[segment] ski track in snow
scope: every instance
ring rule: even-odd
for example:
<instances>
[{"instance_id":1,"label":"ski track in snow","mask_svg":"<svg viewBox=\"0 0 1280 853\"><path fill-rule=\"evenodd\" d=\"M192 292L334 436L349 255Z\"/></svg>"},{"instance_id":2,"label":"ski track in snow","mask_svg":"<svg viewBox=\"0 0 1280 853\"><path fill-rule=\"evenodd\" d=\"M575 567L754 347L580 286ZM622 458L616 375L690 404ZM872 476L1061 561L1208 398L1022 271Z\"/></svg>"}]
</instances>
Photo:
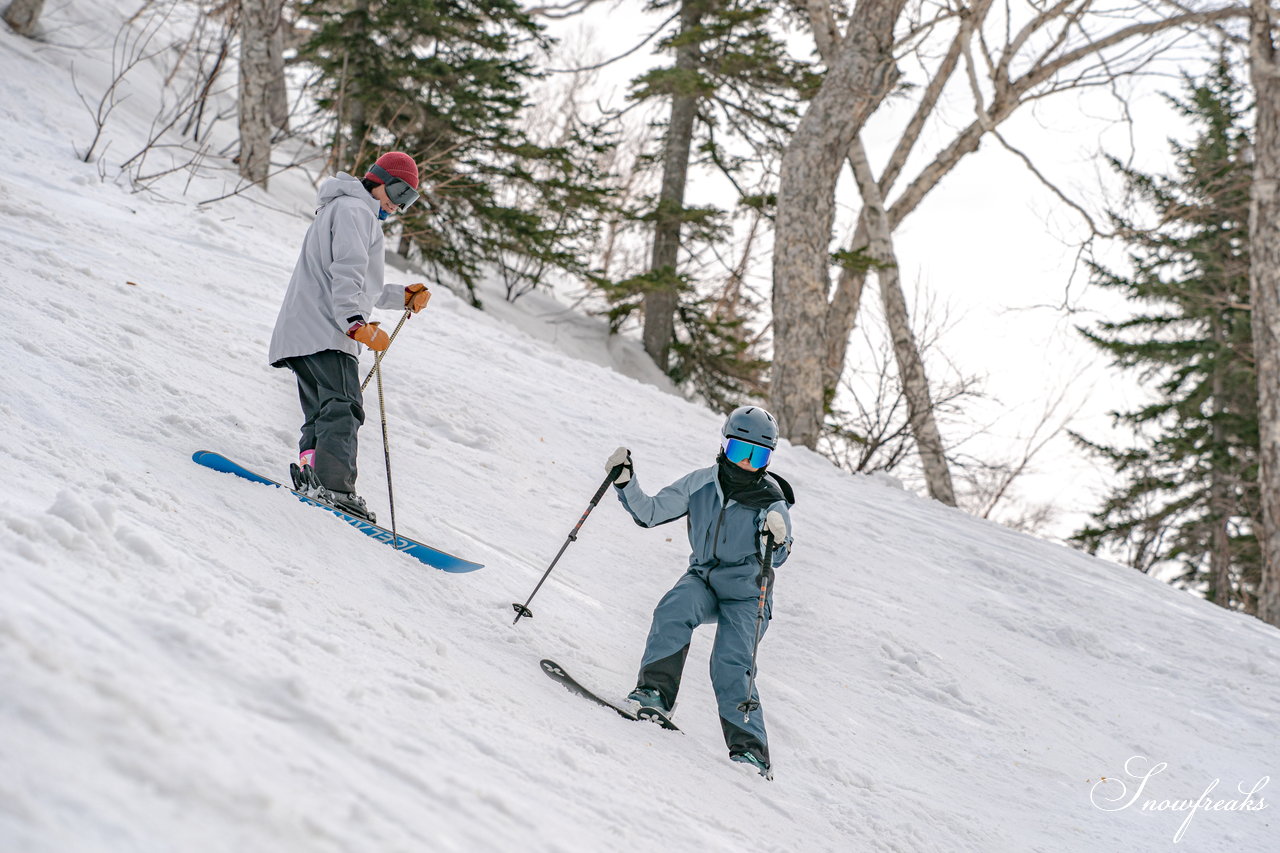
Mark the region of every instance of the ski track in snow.
<instances>
[{"instance_id":1,"label":"ski track in snow","mask_svg":"<svg viewBox=\"0 0 1280 853\"><path fill-rule=\"evenodd\" d=\"M443 288L397 339L384 368L400 528L435 546L488 564L471 575L431 571L284 495L191 464L190 452L207 447L278 478L293 455L298 416L291 375L265 365L266 344L314 196L301 172L273 178L271 195L249 194L200 209L193 202L223 194L235 176L170 180L137 195L74 158L93 131L67 80L73 59L81 86L96 95L109 81L109 34L133 8L109 2L48 10L67 43L99 34L83 52L0 33L0 119L0 283L12 322L0 349L8 371L0 411L7 487L0 501L0 851L25 851L591 851L657 844L668 850L887 851L1267 850L1276 842L1274 811L1198 814L1176 849L1179 813L1103 812L1090 805L1091 785L1135 754L1170 763L1153 796L1193 799L1216 777L1225 792L1279 770L1280 634L1254 620L1225 612L1131 571L966 516L868 478L846 476L812 453L783 446L775 466L797 486L795 555L779 572L773 625L761 648L761 683L778 780L770 784L726 760L706 671L711 628L695 635L674 734L628 722L561 689L539 672L538 659L556 657L589 687L619 697L630 688L654 603L679 576L687 556L683 525L640 531L607 494L532 605L536 617L512 627L511 601L524 601L603 476L602 462L618 443L632 447L639 479L651 491L714 459L720 418L661 389L631 341L608 340L598 322L568 315L543 293L478 313ZM110 164L141 143L161 71L141 66L108 126ZM370 387L361 461L361 491L387 521L376 395Z\"/></svg>"}]
</instances>

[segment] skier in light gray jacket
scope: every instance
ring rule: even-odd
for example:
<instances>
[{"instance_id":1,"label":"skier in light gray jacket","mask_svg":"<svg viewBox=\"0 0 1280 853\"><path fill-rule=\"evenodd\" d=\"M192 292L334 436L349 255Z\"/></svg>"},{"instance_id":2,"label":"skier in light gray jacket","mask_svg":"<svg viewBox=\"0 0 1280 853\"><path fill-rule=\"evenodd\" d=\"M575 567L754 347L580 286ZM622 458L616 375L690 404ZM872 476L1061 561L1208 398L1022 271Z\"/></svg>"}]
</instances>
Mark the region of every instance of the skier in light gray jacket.
<instances>
[{"instance_id":1,"label":"skier in light gray jacket","mask_svg":"<svg viewBox=\"0 0 1280 853\"><path fill-rule=\"evenodd\" d=\"M789 508L794 502L794 492L782 477L765 470L778 441L778 426L772 415L760 407L742 406L730 413L722 431L722 448L715 465L694 471L651 496L642 490L634 473L629 450L620 446L608 460L606 470L623 467L614 484L622 504L640 526L648 528L686 517L690 548L689 569L655 607L635 689L627 698L639 706L655 708L665 714L673 711L692 634L701 623L718 623L709 666L723 733L732 760L752 764L762 775L769 776L770 761L763 714L757 707L745 722L739 706L749 700L759 703L756 690L748 697L759 604L761 567L767 535L775 542L773 566L786 562L792 543ZM772 614L772 595L765 605L762 633Z\"/></svg>"},{"instance_id":2,"label":"skier in light gray jacket","mask_svg":"<svg viewBox=\"0 0 1280 853\"><path fill-rule=\"evenodd\" d=\"M381 224L392 214L406 210L418 197L419 173L414 159L402 152L388 152L380 157L361 180L342 172L320 184L316 217L308 229L271 337L268 358L273 367L287 367L295 373L304 417L299 444L299 463L290 466L295 488L348 513L374 521L363 499L355 493L358 430L365 420L357 368L361 345L380 352L389 346L389 336L369 319L373 308L407 308L415 313L425 307L431 293L421 282L404 287L384 284L384 239Z\"/></svg>"}]
</instances>

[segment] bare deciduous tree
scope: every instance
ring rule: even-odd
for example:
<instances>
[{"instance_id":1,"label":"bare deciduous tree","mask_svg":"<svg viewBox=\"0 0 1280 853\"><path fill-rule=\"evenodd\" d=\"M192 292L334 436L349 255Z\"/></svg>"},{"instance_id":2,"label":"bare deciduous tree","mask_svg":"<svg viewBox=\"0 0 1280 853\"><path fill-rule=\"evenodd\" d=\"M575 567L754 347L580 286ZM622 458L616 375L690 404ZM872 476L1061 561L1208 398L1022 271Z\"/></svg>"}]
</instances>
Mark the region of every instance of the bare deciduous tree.
<instances>
[{"instance_id":1,"label":"bare deciduous tree","mask_svg":"<svg viewBox=\"0 0 1280 853\"><path fill-rule=\"evenodd\" d=\"M922 356L913 334L905 296L902 291L892 233L880 186L874 177L861 138L854 138L847 155L864 205L858 228L858 250L867 250L876 275L910 419L930 496L951 506L957 503ZM930 85L899 146L913 144L958 60L962 39L957 37ZM867 264L846 264L841 277L857 289L837 293L837 299L828 309L828 322L841 327L855 319L867 268ZM820 55L830 64L839 34L829 5L815 0L807 0L805 7ZM839 364L833 364L829 345L824 372L824 393L832 394L843 368L844 350L838 352ZM978 0L976 20L980 20L990 5L990 0ZM971 31L976 19L970 15L960 26L962 36ZM900 164L907 151L896 152ZM842 338L847 346L848 332Z\"/></svg>"},{"instance_id":2,"label":"bare deciduous tree","mask_svg":"<svg viewBox=\"0 0 1280 853\"><path fill-rule=\"evenodd\" d=\"M1141 71L1176 37L1179 29L1241 17L1245 11L1238 5L1207 11L1180 11L1174 3L1154 9L1156 17L1101 33L1093 32L1100 22L1089 18L1095 0L1062 0L1037 12L1017 31L1007 30L1007 19L989 19L992 3L983 0L961 17L950 49L931 78L915 114L901 136L880 178L881 195L887 197L899 178L942 89L963 57L975 98L975 118L946 144L886 209L893 232L967 155L977 151L983 136L994 132L1022 106L1061 92L1109 84L1121 76ZM857 298L863 284L855 273L842 276L832 303L833 324L829 336L828 370L838 371L844 360L844 345L857 313ZM866 247L867 235L861 228L849 249L854 252ZM977 47L987 79L978 79L978 63L972 58ZM1153 38L1162 33L1169 34L1168 42Z\"/></svg>"},{"instance_id":3,"label":"bare deciduous tree","mask_svg":"<svg viewBox=\"0 0 1280 853\"><path fill-rule=\"evenodd\" d=\"M898 265L883 199L860 140L855 140L850 151L850 159L863 201L862 220L869 234L868 251L874 263L881 300L891 335L900 378L907 404L910 423L920 456L930 497L952 506L956 506L956 498L941 436L934 413L924 362L912 331L905 296L901 286Z\"/></svg>"},{"instance_id":4,"label":"bare deciduous tree","mask_svg":"<svg viewBox=\"0 0 1280 853\"><path fill-rule=\"evenodd\" d=\"M137 67L148 62L164 52L165 48L152 45L174 8L171 4L147 20L141 28L134 27L131 20L125 21L118 30L113 40L111 56L112 70L112 79L96 104L92 104L80 89L76 78L74 64L71 69L72 85L85 108L90 112L95 128L94 135L82 154L77 151L78 156L85 163L93 162L99 144L103 142L106 124L113 110L129 96L124 87L125 78Z\"/></svg>"},{"instance_id":5,"label":"bare deciduous tree","mask_svg":"<svg viewBox=\"0 0 1280 853\"><path fill-rule=\"evenodd\" d=\"M240 77L238 110L240 142L239 164L240 176L252 183L266 185L269 173L272 135L277 123L273 118L273 93L283 59L273 56L272 47L280 37L281 19L284 0L240 0Z\"/></svg>"},{"instance_id":6,"label":"bare deciduous tree","mask_svg":"<svg viewBox=\"0 0 1280 853\"><path fill-rule=\"evenodd\" d=\"M808 106L783 155L780 172L773 271L774 365L771 387L771 404L784 434L794 442L815 449L822 430L825 399L824 389L831 234L835 208L835 189L846 153L874 108L897 77L891 54L895 26L907 0L861 0L854 9L846 32L832 52L823 83Z\"/></svg>"},{"instance_id":7,"label":"bare deciduous tree","mask_svg":"<svg viewBox=\"0 0 1280 853\"><path fill-rule=\"evenodd\" d=\"M898 373L898 362L892 333L886 320L877 317L860 327L864 343L858 362L842 375L840 393L832 404L829 421L819 445L820 451L846 470L857 473L884 472L900 473L900 469L910 469L910 479L917 479L911 457L918 456L907 400ZM911 317L911 334L920 354L954 366L942 351L942 339L952 324L945 309L932 299L922 304L923 293L917 290ZM936 414L959 416L964 405L981 395L980 378L952 369L941 379L931 380L930 395Z\"/></svg>"},{"instance_id":8,"label":"bare deciduous tree","mask_svg":"<svg viewBox=\"0 0 1280 853\"><path fill-rule=\"evenodd\" d=\"M928 81L920 90L918 105L895 145L877 183L890 236L935 186L1021 106L1059 92L1112 84L1117 78L1143 69L1187 27L1240 18L1244 8L1232 5L1210 10L1190 10L1173 2L1140 3L1130 11L1150 18L1120 25L1094 0L1066 0L1024 7L1006 6L994 16L991 0L976 0L972 4L947 6L931 21L914 22L894 49L903 55L915 53ZM814 226L809 245L783 239L781 209L777 253L804 253L809 259L803 275L802 306L793 310L799 322L783 322L795 283L781 279L775 258L775 353L773 402L787 436L810 447L823 418L823 405L839 383L851 331L856 321L868 265L846 264L834 289L827 274L830 231ZM972 93L974 118L922 168L896 198L888 200L952 76L963 66ZM831 54L840 35L828 0L795 0L808 17L821 54ZM871 254L872 236L865 211L847 253L853 256ZM953 35L939 59L927 60L917 46L926 38L936 45L950 26ZM914 360L904 349L904 379L911 380ZM947 487L941 475L930 491L944 495ZM920 447L940 461L942 447ZM819 371L817 351L823 350Z\"/></svg>"},{"instance_id":9,"label":"bare deciduous tree","mask_svg":"<svg viewBox=\"0 0 1280 853\"><path fill-rule=\"evenodd\" d=\"M291 28L285 21L283 15L284 3L281 2L282 10L267 46L269 69L268 73L267 94L268 116L274 130L288 131L289 127L290 108L285 70L286 30Z\"/></svg>"},{"instance_id":10,"label":"bare deciduous tree","mask_svg":"<svg viewBox=\"0 0 1280 853\"><path fill-rule=\"evenodd\" d=\"M1007 439L997 458L983 458L957 451L952 459L958 480L961 484L959 505L976 516L996 520L1008 527L1026 532L1038 532L1055 515L1054 504L1048 503L1027 505L1013 499L1013 487L1018 480L1032 471L1034 461L1050 442L1067 431L1069 424L1079 412L1081 405L1077 404L1070 412L1062 413L1068 395L1065 385L1043 408L1029 432ZM1013 512L996 511L1011 503L1015 504ZM986 428L980 428L976 434L986 434Z\"/></svg>"}]
</instances>

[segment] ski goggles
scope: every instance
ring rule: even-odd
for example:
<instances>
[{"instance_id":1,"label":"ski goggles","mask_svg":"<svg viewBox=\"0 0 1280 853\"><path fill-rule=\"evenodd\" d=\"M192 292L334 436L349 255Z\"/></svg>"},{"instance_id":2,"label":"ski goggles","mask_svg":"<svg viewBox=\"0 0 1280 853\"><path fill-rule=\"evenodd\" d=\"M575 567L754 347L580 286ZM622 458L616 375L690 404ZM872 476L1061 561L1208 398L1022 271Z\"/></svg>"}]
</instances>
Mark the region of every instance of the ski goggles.
<instances>
[{"instance_id":1,"label":"ski goggles","mask_svg":"<svg viewBox=\"0 0 1280 853\"><path fill-rule=\"evenodd\" d=\"M397 205L401 213L419 199L419 193L405 181L391 175L383 168L375 164L368 171L382 181L388 197L391 202Z\"/></svg>"},{"instance_id":2,"label":"ski goggles","mask_svg":"<svg viewBox=\"0 0 1280 853\"><path fill-rule=\"evenodd\" d=\"M736 438L725 438L722 442L722 448L726 458L735 465L745 461L753 468L758 469L766 467L773 451L769 448Z\"/></svg>"}]
</instances>

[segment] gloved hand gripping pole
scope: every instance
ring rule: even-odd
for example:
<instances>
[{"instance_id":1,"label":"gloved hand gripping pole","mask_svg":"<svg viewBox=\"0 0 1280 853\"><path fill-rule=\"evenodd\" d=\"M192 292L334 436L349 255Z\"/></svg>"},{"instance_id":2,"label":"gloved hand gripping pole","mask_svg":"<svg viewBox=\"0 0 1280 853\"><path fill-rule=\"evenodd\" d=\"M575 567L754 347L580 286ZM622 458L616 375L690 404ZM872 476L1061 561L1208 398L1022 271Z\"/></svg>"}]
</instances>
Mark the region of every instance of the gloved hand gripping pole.
<instances>
[{"instance_id":1,"label":"gloved hand gripping pole","mask_svg":"<svg viewBox=\"0 0 1280 853\"><path fill-rule=\"evenodd\" d=\"M406 308L404 313L391 334L388 341L387 348L380 352L375 353L375 357L374 364L361 385L362 392L367 388L370 382L379 369L381 361L387 351L407 319L411 316L413 310Z\"/></svg>"}]
</instances>

